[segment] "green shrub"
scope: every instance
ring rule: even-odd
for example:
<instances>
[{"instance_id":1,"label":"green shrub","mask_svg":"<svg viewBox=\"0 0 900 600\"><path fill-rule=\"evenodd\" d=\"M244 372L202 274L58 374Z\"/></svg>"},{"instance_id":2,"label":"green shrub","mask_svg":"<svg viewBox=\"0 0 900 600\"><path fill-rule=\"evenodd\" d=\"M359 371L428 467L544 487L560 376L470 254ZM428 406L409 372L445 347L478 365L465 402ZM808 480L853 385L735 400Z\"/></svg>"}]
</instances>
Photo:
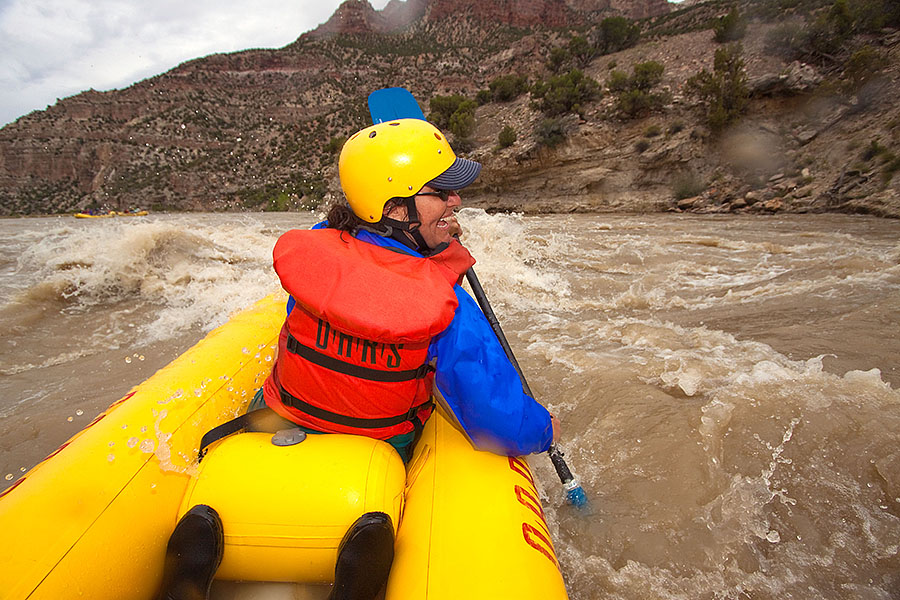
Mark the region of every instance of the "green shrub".
<instances>
[{"instance_id":1,"label":"green shrub","mask_svg":"<svg viewBox=\"0 0 900 600\"><path fill-rule=\"evenodd\" d=\"M804 53L804 49L808 43L808 32L806 27L798 23L789 22L776 25L767 34L765 38L764 45L766 52L771 55L785 58L787 60L792 60L801 57Z\"/></svg>"},{"instance_id":2,"label":"green shrub","mask_svg":"<svg viewBox=\"0 0 900 600\"><path fill-rule=\"evenodd\" d=\"M496 78L489 83L489 91L491 99L496 102L508 102L513 100L528 90L528 81L527 77L516 75L504 75Z\"/></svg>"},{"instance_id":3,"label":"green shrub","mask_svg":"<svg viewBox=\"0 0 900 600\"><path fill-rule=\"evenodd\" d=\"M467 98L458 94L447 96L436 96L430 99L429 104L430 111L428 119L440 129L445 130L449 128L450 120L453 114Z\"/></svg>"},{"instance_id":4,"label":"green shrub","mask_svg":"<svg viewBox=\"0 0 900 600\"><path fill-rule=\"evenodd\" d=\"M727 15L718 19L714 27L714 38L716 42L725 43L736 41L742 39L746 32L747 25L746 21L740 14L737 8L730 11Z\"/></svg>"},{"instance_id":5,"label":"green shrub","mask_svg":"<svg viewBox=\"0 0 900 600\"><path fill-rule=\"evenodd\" d=\"M668 128L667 133L671 135L676 134L684 130L684 123L680 120L672 123Z\"/></svg>"},{"instance_id":6,"label":"green shrub","mask_svg":"<svg viewBox=\"0 0 900 600\"><path fill-rule=\"evenodd\" d=\"M538 144L544 146L553 147L563 142L566 137L566 132L565 127L561 119L553 118L545 119L536 127L535 134Z\"/></svg>"},{"instance_id":7,"label":"green shrub","mask_svg":"<svg viewBox=\"0 0 900 600\"><path fill-rule=\"evenodd\" d=\"M848 39L855 34L877 31L886 26L900 27L900 2L893 0L835 0L832 4L822 11L809 24L788 23L776 26L766 37L767 52L792 60L800 59L823 64L833 63L845 49Z\"/></svg>"},{"instance_id":8,"label":"green shrub","mask_svg":"<svg viewBox=\"0 0 900 600\"><path fill-rule=\"evenodd\" d=\"M498 137L498 141L500 148L506 148L514 144L517 139L517 135L515 129L507 124L501 131Z\"/></svg>"},{"instance_id":9,"label":"green shrub","mask_svg":"<svg viewBox=\"0 0 900 600\"><path fill-rule=\"evenodd\" d=\"M453 147L454 151L458 154L466 154L471 152L477 147L477 143L473 139L469 138L454 138Z\"/></svg>"},{"instance_id":10,"label":"green shrub","mask_svg":"<svg viewBox=\"0 0 900 600\"><path fill-rule=\"evenodd\" d=\"M652 108L654 104L650 94L636 89L630 89L618 95L617 106L618 110L625 116L633 118L649 112Z\"/></svg>"},{"instance_id":11,"label":"green shrub","mask_svg":"<svg viewBox=\"0 0 900 600\"><path fill-rule=\"evenodd\" d=\"M607 78L606 84L610 92L615 94L621 92L623 92L629 89L629 78L626 72L618 70L612 70Z\"/></svg>"},{"instance_id":12,"label":"green shrub","mask_svg":"<svg viewBox=\"0 0 900 600\"><path fill-rule=\"evenodd\" d=\"M596 81L585 75L578 69L573 69L564 75L551 77L548 82L540 81L535 83L531 90L532 97L536 99L536 107L550 117L572 112L581 114L583 110L582 105L594 100L600 96L600 86Z\"/></svg>"},{"instance_id":13,"label":"green shrub","mask_svg":"<svg viewBox=\"0 0 900 600\"><path fill-rule=\"evenodd\" d=\"M569 61L571 57L567 49L559 47L551 49L546 65L548 70L553 73L559 73Z\"/></svg>"},{"instance_id":14,"label":"green shrub","mask_svg":"<svg viewBox=\"0 0 900 600\"><path fill-rule=\"evenodd\" d=\"M832 56L841 49L852 31L852 18L847 7L846 0L836 0L830 11L817 18L807 30L805 44L801 47L802 57L821 62L830 62Z\"/></svg>"},{"instance_id":15,"label":"green shrub","mask_svg":"<svg viewBox=\"0 0 900 600\"><path fill-rule=\"evenodd\" d=\"M711 74L704 70L688 79L686 87L688 91L698 97L706 104L707 122L712 132L720 132L727 126L739 119L748 105L749 93L746 83L747 78L742 57L742 47L736 44L723 47L715 51L714 70Z\"/></svg>"},{"instance_id":16,"label":"green shrub","mask_svg":"<svg viewBox=\"0 0 900 600\"><path fill-rule=\"evenodd\" d=\"M660 127L654 124L647 127L644 132L644 137L650 138L659 136L662 132Z\"/></svg>"},{"instance_id":17,"label":"green shrub","mask_svg":"<svg viewBox=\"0 0 900 600\"><path fill-rule=\"evenodd\" d=\"M467 138L471 136L475 128L475 110L477 107L477 103L471 100L467 100L460 104L458 109L451 115L449 129L455 139Z\"/></svg>"},{"instance_id":18,"label":"green shrub","mask_svg":"<svg viewBox=\"0 0 900 600\"><path fill-rule=\"evenodd\" d=\"M595 56L596 52L595 48L591 46L585 38L581 36L575 36L570 39L567 50L578 68L583 68L587 66Z\"/></svg>"},{"instance_id":19,"label":"green shrub","mask_svg":"<svg viewBox=\"0 0 900 600\"><path fill-rule=\"evenodd\" d=\"M647 113L660 107L667 101L668 97L664 94L651 92L652 88L661 81L665 66L655 61L634 64L633 73L630 77L621 71L615 70L611 72L607 80L607 85L611 93L615 94L617 98L617 107L621 114L631 118Z\"/></svg>"},{"instance_id":20,"label":"green shrub","mask_svg":"<svg viewBox=\"0 0 900 600\"><path fill-rule=\"evenodd\" d=\"M874 159L874 158L887 152L887 148L883 146L876 140L872 140L868 146L863 151L860 155L863 161L869 162Z\"/></svg>"},{"instance_id":21,"label":"green shrub","mask_svg":"<svg viewBox=\"0 0 900 600\"><path fill-rule=\"evenodd\" d=\"M631 80L631 88L647 91L656 85L661 81L664 70L664 66L660 63L655 61L649 61L635 64L633 68L633 74Z\"/></svg>"},{"instance_id":22,"label":"green shrub","mask_svg":"<svg viewBox=\"0 0 900 600\"><path fill-rule=\"evenodd\" d=\"M900 157L894 155L885 165L882 174L883 180L885 184L889 183L897 172L900 171Z\"/></svg>"},{"instance_id":23,"label":"green shrub","mask_svg":"<svg viewBox=\"0 0 900 600\"><path fill-rule=\"evenodd\" d=\"M442 130L451 132L456 140L467 138L474 132L475 124L475 111L477 103L460 95L436 96L431 99L429 104L430 108L429 120Z\"/></svg>"},{"instance_id":24,"label":"green shrub","mask_svg":"<svg viewBox=\"0 0 900 600\"><path fill-rule=\"evenodd\" d=\"M332 137L326 145L325 150L327 153L333 155L339 153L343 146L347 138L343 136L336 136Z\"/></svg>"},{"instance_id":25,"label":"green shrub","mask_svg":"<svg viewBox=\"0 0 900 600\"><path fill-rule=\"evenodd\" d=\"M650 142L645 139L641 139L636 142L634 146L638 153L642 153L647 150L650 146Z\"/></svg>"},{"instance_id":26,"label":"green shrub","mask_svg":"<svg viewBox=\"0 0 900 600\"><path fill-rule=\"evenodd\" d=\"M879 72L888 66L888 62L876 49L869 45L865 45L860 49L853 53L844 65L844 72L854 89L857 89Z\"/></svg>"},{"instance_id":27,"label":"green shrub","mask_svg":"<svg viewBox=\"0 0 900 600\"><path fill-rule=\"evenodd\" d=\"M900 4L895 0L853 0L852 9L855 30L862 32L876 32L885 27L900 27Z\"/></svg>"},{"instance_id":28,"label":"green shrub","mask_svg":"<svg viewBox=\"0 0 900 600\"><path fill-rule=\"evenodd\" d=\"M672 182L672 193L676 200L681 200L699 195L707 186L698 175L692 171L687 171L676 175Z\"/></svg>"},{"instance_id":29,"label":"green shrub","mask_svg":"<svg viewBox=\"0 0 900 600\"><path fill-rule=\"evenodd\" d=\"M609 54L635 46L640 38L640 27L625 17L616 16L606 18L601 21L597 33L597 39L596 46L598 51L602 54Z\"/></svg>"}]
</instances>

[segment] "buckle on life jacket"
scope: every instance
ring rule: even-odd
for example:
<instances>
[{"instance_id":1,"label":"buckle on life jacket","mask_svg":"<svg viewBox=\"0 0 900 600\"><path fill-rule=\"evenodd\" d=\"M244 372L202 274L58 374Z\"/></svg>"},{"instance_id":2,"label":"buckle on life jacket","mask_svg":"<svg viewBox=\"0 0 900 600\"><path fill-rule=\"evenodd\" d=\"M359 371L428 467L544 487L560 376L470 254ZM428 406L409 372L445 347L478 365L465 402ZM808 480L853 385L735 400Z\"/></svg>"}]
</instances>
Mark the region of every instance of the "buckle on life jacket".
<instances>
[{"instance_id":1,"label":"buckle on life jacket","mask_svg":"<svg viewBox=\"0 0 900 600\"><path fill-rule=\"evenodd\" d=\"M436 370L434 366L429 363L425 363L418 367L415 371L415 379L422 379L432 372Z\"/></svg>"},{"instance_id":2,"label":"buckle on life jacket","mask_svg":"<svg viewBox=\"0 0 900 600\"><path fill-rule=\"evenodd\" d=\"M424 409L428 408L429 406L433 406L433 402L430 397L429 400L416 406L411 407L408 412L406 416L406 420L414 422L418 420L418 413Z\"/></svg>"}]
</instances>

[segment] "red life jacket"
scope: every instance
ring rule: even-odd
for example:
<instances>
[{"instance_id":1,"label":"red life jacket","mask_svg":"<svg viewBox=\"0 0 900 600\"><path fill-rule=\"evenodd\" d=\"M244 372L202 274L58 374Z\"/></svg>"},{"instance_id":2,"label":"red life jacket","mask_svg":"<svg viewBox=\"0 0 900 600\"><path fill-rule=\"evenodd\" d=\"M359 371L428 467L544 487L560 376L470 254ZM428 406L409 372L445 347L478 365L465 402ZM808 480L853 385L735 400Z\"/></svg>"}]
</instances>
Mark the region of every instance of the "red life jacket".
<instances>
[{"instance_id":1,"label":"red life jacket","mask_svg":"<svg viewBox=\"0 0 900 600\"><path fill-rule=\"evenodd\" d=\"M324 432L353 433L384 439L413 430L414 420L423 423L432 411L433 368L426 363L430 339L448 327L458 304L453 287L475 260L456 240L435 256L425 259L358 240L348 233L330 229L288 231L277 242L274 251L274 265L283 286L297 302L281 330L278 359L263 388L267 405L280 415L303 426Z\"/></svg>"}]
</instances>

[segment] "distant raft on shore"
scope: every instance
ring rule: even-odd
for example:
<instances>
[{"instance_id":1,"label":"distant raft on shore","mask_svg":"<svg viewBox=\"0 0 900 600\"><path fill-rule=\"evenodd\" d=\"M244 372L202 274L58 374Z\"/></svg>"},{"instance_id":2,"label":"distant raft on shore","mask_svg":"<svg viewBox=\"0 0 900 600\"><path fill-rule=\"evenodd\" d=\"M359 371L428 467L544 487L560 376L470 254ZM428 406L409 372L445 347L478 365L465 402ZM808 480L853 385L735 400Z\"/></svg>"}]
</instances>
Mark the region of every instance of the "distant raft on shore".
<instances>
[{"instance_id":1,"label":"distant raft on shore","mask_svg":"<svg viewBox=\"0 0 900 600\"><path fill-rule=\"evenodd\" d=\"M107 213L102 213L96 214L80 212L73 215L76 218L101 218L122 217L145 216L150 213L146 210L135 210L133 211L124 212L116 211L110 211Z\"/></svg>"}]
</instances>

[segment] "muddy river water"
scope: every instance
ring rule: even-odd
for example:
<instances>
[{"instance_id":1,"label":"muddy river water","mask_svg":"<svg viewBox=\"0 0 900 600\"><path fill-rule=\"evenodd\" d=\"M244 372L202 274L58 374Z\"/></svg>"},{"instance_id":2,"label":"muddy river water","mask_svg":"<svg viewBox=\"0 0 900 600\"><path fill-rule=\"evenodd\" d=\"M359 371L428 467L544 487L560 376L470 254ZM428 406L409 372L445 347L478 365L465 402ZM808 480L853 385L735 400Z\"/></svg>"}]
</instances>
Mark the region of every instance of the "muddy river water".
<instances>
[{"instance_id":1,"label":"muddy river water","mask_svg":"<svg viewBox=\"0 0 900 600\"><path fill-rule=\"evenodd\" d=\"M888 599L900 595L900 222L838 215L767 217L652 215L493 215L466 209L460 215L480 279L538 399L561 417L563 446L591 501L590 515L568 507L546 456L532 456L569 593L573 599L626 598L742 599L833 598ZM246 305L279 287L270 265L272 244L285 229L312 225L312 214L223 215L201 214L86 220L68 217L0 220L0 478L4 489L111 403Z\"/></svg>"}]
</instances>

